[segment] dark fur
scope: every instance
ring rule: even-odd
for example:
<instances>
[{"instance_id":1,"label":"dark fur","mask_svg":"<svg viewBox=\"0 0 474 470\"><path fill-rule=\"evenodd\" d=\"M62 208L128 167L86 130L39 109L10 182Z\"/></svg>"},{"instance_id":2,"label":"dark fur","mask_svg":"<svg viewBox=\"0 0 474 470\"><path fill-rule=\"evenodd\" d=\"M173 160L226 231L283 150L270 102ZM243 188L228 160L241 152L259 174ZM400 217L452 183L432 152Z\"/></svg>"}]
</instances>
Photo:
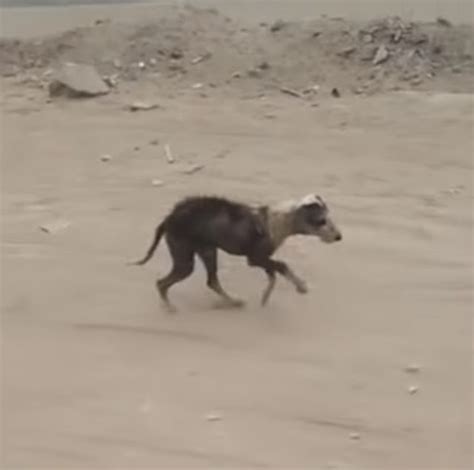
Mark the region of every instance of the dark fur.
<instances>
[{"instance_id":1,"label":"dark fur","mask_svg":"<svg viewBox=\"0 0 474 470\"><path fill-rule=\"evenodd\" d=\"M170 307L167 290L174 284L190 276L194 269L194 259L196 254L203 263L207 272L207 285L230 305L241 305L241 301L234 299L224 291L218 278L217 254L219 249L231 254L247 257L248 265L263 268L269 279L269 283L263 295L262 304L266 304L275 283L276 273L283 275L293 283L299 292L304 293L306 289L304 282L297 277L284 262L271 259L271 257L277 247L272 239L268 224L268 210L265 206L257 210L249 206L217 197L192 197L179 202L170 213L156 229L154 240L145 257L134 264L143 265L152 257L162 237L165 236L172 259L173 265L169 274L156 282L162 300Z\"/></svg>"}]
</instances>

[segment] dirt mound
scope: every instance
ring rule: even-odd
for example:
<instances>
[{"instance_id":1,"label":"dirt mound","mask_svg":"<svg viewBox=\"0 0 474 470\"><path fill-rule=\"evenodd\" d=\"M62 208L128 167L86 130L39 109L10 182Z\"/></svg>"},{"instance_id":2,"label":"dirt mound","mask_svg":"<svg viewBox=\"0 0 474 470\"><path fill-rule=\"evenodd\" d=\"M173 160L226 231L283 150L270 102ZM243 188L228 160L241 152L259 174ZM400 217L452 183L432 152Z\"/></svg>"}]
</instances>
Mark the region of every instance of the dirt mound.
<instances>
[{"instance_id":1,"label":"dirt mound","mask_svg":"<svg viewBox=\"0 0 474 470\"><path fill-rule=\"evenodd\" d=\"M101 73L119 81L155 79L162 85L192 85L231 86L264 89L286 87L301 93L312 93L320 88L350 90L358 93L397 88L423 87L470 92L472 87L470 78L473 68L473 28L468 26L453 26L441 19L431 24L419 24L403 21L399 18L387 18L363 24L338 19L322 18L316 21L287 23L282 21L246 28L213 10L203 10L187 7L176 10L170 16L151 19L145 24L117 24L101 21L91 27L75 29L59 35L36 40L0 40L0 68L4 76L27 72L41 77L45 70L56 67L58 63L70 61L94 65Z\"/></svg>"}]
</instances>

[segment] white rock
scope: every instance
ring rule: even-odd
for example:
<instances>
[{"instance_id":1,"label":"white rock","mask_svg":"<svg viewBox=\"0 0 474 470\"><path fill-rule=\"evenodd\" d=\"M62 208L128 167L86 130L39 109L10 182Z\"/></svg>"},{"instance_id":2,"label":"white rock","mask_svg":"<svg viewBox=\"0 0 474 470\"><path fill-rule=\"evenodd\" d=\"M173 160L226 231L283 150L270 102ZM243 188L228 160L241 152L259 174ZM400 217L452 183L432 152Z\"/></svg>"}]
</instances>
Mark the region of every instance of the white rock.
<instances>
[{"instance_id":1,"label":"white rock","mask_svg":"<svg viewBox=\"0 0 474 470\"><path fill-rule=\"evenodd\" d=\"M356 432L351 432L349 435L350 439L355 440L359 440L360 438L360 434Z\"/></svg>"},{"instance_id":2,"label":"white rock","mask_svg":"<svg viewBox=\"0 0 474 470\"><path fill-rule=\"evenodd\" d=\"M206 415L205 419L208 421L212 422L221 421L222 419L221 415L220 415L216 413L210 413Z\"/></svg>"},{"instance_id":3,"label":"white rock","mask_svg":"<svg viewBox=\"0 0 474 470\"><path fill-rule=\"evenodd\" d=\"M408 388L408 393L412 395L415 394L419 391L419 387L415 385L413 385Z\"/></svg>"},{"instance_id":4,"label":"white rock","mask_svg":"<svg viewBox=\"0 0 474 470\"><path fill-rule=\"evenodd\" d=\"M373 59L373 64L376 65L380 64L386 61L389 57L389 52L385 46L381 45L377 50Z\"/></svg>"},{"instance_id":5,"label":"white rock","mask_svg":"<svg viewBox=\"0 0 474 470\"><path fill-rule=\"evenodd\" d=\"M162 180L158 179L153 179L151 182L152 186L159 187L164 185L164 182Z\"/></svg>"},{"instance_id":6,"label":"white rock","mask_svg":"<svg viewBox=\"0 0 474 470\"><path fill-rule=\"evenodd\" d=\"M109 154L103 154L102 156L101 154L100 160L103 162L108 162L108 161L112 160L112 156Z\"/></svg>"}]
</instances>

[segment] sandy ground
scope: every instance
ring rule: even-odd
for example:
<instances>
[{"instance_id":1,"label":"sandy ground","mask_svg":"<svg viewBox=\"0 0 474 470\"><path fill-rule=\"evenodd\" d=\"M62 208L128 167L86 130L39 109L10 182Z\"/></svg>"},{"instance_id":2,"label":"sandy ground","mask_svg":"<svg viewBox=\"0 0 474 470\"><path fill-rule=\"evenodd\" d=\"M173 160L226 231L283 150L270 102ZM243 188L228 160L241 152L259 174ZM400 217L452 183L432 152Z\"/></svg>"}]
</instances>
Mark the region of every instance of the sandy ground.
<instances>
[{"instance_id":1,"label":"sandy ground","mask_svg":"<svg viewBox=\"0 0 474 470\"><path fill-rule=\"evenodd\" d=\"M189 98L163 102L165 109L135 114L123 111L121 99L112 96L93 101L45 104L39 92L4 88L3 115L2 274L3 346L3 468L157 468L161 467L208 468L468 468L472 462L471 409L472 204L471 169L472 98L465 95L402 94L326 101L314 109L290 98L233 101ZM344 233L344 243L330 247L305 238L291 240L280 253L310 283L311 293L301 297L282 281L267 309L257 307L265 278L236 258L222 256L222 277L229 290L249 300L244 311L216 310L214 296L205 288L202 270L172 292L181 312L173 317L162 312L154 287L155 277L168 269L169 257L163 246L149 268L128 268L123 263L144 253L155 225L178 197L191 193L224 193L247 201L276 200L316 190L327 198ZM57 217L71 221L69 229L51 236L40 231L39 225ZM170 143L179 161L168 166L161 147L148 144L154 139ZM189 176L181 172L187 161L206 165L202 171ZM414 362L422 367L418 374L408 375L403 369ZM153 177L164 180L162 188L150 185ZM99 160L104 152L115 157L107 163ZM221 421L207 421L207 414L217 414ZM409 395L409 386L419 386L418 394Z\"/></svg>"},{"instance_id":2,"label":"sandy ground","mask_svg":"<svg viewBox=\"0 0 474 470\"><path fill-rule=\"evenodd\" d=\"M473 95L411 92L318 99L319 107L284 95L227 97L219 90L202 99L189 90L173 100L137 84L97 100L47 102L44 92L7 80L2 83L1 119L2 159L2 293L2 369L1 464L4 469L215 468L467 469L472 467L472 257L472 209ZM275 201L312 192L325 196L344 234L343 243L328 247L311 238L292 238L279 253L310 284L310 293L302 297L282 280L266 309L257 305L266 278L237 257L221 256L221 279L229 291L248 301L243 311L216 309L216 297L206 288L203 269L170 292L180 312L170 316L161 308L153 283L169 269L169 257L164 245L146 268L130 268L124 264L141 256L149 245L155 225L178 198L191 193L222 193L248 202ZM133 99L158 98L162 109L132 114L122 106ZM57 218L71 223L62 233L46 234L38 227ZM167 164L162 145L169 143L178 161ZM199 173L184 173L193 164L204 165ZM419 372L407 373L406 366L419 365ZM163 186L153 186L152 179L162 180Z\"/></svg>"}]
</instances>

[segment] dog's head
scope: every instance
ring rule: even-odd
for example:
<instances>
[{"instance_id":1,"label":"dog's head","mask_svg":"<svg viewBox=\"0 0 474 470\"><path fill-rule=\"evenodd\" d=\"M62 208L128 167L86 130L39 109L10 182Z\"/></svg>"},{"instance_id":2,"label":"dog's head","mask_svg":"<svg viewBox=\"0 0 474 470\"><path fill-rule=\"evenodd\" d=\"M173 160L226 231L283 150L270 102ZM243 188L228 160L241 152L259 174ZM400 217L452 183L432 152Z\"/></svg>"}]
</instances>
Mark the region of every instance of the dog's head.
<instances>
[{"instance_id":1,"label":"dog's head","mask_svg":"<svg viewBox=\"0 0 474 470\"><path fill-rule=\"evenodd\" d=\"M321 197L317 195L312 194L306 196L297 202L295 209L294 226L295 232L301 234L318 236L324 243L331 243L342 240L342 234L330 217L328 207Z\"/></svg>"}]
</instances>

